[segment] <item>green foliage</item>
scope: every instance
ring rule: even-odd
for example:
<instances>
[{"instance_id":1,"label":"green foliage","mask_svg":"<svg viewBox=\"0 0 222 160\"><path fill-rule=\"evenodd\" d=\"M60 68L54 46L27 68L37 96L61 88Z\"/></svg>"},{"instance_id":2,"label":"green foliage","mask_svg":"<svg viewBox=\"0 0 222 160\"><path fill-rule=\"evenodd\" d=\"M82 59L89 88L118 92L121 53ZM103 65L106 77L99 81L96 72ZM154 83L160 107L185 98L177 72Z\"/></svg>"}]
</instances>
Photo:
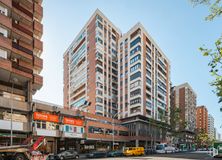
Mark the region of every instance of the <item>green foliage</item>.
<instances>
[{"instance_id":1,"label":"green foliage","mask_svg":"<svg viewBox=\"0 0 222 160\"><path fill-rule=\"evenodd\" d=\"M210 62L208 64L210 68L210 74L214 77L214 81L210 83L212 84L211 85L215 87L215 92L219 99L219 103L221 103L222 101L222 34L215 42L215 49L208 49L204 47L200 47L199 49L203 55L210 58ZM209 7L209 11L210 13L205 19L209 21L213 20L215 17L219 17L222 16L222 0L191 0L191 1L195 6L201 4L206 5Z\"/></svg>"},{"instance_id":2,"label":"green foliage","mask_svg":"<svg viewBox=\"0 0 222 160\"><path fill-rule=\"evenodd\" d=\"M191 1L195 6L201 4L206 5L210 8L209 9L210 14L204 19L209 20L210 20L210 21L214 19L216 17L218 17L222 15L222 1L220 0L191 0Z\"/></svg>"},{"instance_id":3,"label":"green foliage","mask_svg":"<svg viewBox=\"0 0 222 160\"><path fill-rule=\"evenodd\" d=\"M199 130L196 135L196 136L195 140L199 148L200 147L207 147L212 146L215 141L215 139L211 139L208 134L203 131L205 130Z\"/></svg>"}]
</instances>

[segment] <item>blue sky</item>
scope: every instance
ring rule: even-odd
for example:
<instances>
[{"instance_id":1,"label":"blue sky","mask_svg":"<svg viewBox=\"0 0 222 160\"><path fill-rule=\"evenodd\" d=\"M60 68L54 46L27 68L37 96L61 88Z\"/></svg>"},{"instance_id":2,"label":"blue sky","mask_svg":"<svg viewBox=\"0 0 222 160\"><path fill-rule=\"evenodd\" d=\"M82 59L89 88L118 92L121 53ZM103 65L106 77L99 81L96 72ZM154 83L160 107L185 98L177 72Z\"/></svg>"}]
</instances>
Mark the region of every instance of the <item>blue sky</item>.
<instances>
[{"instance_id":1,"label":"blue sky","mask_svg":"<svg viewBox=\"0 0 222 160\"><path fill-rule=\"evenodd\" d=\"M63 53L97 8L101 10L123 33L127 32L130 28L138 22L141 22L171 62L171 80L174 86L182 83L187 82L191 85L197 94L197 105L206 105L209 113L213 115L215 119L215 125L222 134L220 127L222 123L222 114L219 110L218 98L212 92L213 88L208 83L213 80L209 73L208 59L200 54L198 48L204 44L210 47L212 47L215 40L221 35L221 29L222 19L216 19L212 22L205 22L204 17L208 15L208 9L204 6L193 7L189 0L114 0L110 1L102 0L52 0L43 0L44 14L43 22L44 28L44 34L42 39L44 43L44 50L42 56L44 60L44 67L42 73L44 80L44 84L41 90L37 92L33 98L62 105L63 101Z\"/></svg>"}]
</instances>

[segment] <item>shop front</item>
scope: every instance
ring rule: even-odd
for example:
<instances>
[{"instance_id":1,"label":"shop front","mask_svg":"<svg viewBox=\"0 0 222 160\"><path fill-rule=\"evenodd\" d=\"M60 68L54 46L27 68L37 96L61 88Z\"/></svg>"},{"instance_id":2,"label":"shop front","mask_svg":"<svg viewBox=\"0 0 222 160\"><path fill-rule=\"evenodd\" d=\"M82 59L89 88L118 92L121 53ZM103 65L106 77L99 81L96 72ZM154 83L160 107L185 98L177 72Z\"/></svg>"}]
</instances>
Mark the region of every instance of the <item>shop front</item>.
<instances>
[{"instance_id":1,"label":"shop front","mask_svg":"<svg viewBox=\"0 0 222 160\"><path fill-rule=\"evenodd\" d=\"M52 114L43 112L34 112L33 115L34 125L33 129L34 141L38 139L39 137L43 136L47 142L46 145L40 147L39 150L46 153L55 153L57 150L57 139L60 135L59 126L59 116L57 115Z\"/></svg>"},{"instance_id":2,"label":"shop front","mask_svg":"<svg viewBox=\"0 0 222 160\"><path fill-rule=\"evenodd\" d=\"M58 152L60 152L66 150L75 150L79 152L82 152L81 143L81 139L82 141L85 137L84 136L84 120L76 118L67 117L63 117L63 122L61 128L62 126L62 135L60 139L58 139Z\"/></svg>"}]
</instances>

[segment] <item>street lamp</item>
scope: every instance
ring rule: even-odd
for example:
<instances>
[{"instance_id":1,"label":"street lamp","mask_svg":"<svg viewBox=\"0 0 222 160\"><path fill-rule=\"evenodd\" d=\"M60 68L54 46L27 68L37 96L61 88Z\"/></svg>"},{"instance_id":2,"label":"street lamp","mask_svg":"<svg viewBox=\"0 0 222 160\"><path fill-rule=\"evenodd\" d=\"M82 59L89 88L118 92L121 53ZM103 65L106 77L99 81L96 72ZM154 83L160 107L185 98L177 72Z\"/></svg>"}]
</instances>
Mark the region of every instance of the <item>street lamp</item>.
<instances>
[{"instance_id":1,"label":"street lamp","mask_svg":"<svg viewBox=\"0 0 222 160\"><path fill-rule=\"evenodd\" d=\"M14 105L13 102L13 96L14 84L19 81L18 80L17 78L13 78L12 80L12 84L11 97L11 116L10 131L10 143L11 147L13 144L13 125L12 120L13 106Z\"/></svg>"},{"instance_id":2,"label":"street lamp","mask_svg":"<svg viewBox=\"0 0 222 160\"><path fill-rule=\"evenodd\" d=\"M113 132L112 141L113 141L112 145L113 151L114 149L114 118L119 114L123 112L121 111L116 113L115 113L112 118L112 126Z\"/></svg>"}]
</instances>

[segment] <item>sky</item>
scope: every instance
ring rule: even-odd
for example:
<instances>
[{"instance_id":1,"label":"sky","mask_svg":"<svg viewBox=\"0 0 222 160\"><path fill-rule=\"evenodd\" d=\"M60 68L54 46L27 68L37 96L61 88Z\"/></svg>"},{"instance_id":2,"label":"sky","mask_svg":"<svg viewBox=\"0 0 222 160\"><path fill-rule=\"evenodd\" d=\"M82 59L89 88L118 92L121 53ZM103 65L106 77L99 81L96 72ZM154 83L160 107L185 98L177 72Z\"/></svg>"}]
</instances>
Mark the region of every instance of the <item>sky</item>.
<instances>
[{"instance_id":1,"label":"sky","mask_svg":"<svg viewBox=\"0 0 222 160\"><path fill-rule=\"evenodd\" d=\"M63 55L65 51L97 8L103 12L109 20L110 19L124 34L138 22L141 22L148 32L170 60L171 62L171 79L173 86L178 85L185 82L189 83L197 94L197 105L205 105L210 113L215 119L215 125L218 131L222 134L221 124L222 126L222 114L219 110L221 104L218 104L218 99L212 91L214 89L209 83L214 79L210 76L208 64L209 59L202 56L198 49L205 44L208 48L213 48L214 42L221 34L221 30L222 18L218 18L210 22L203 20L209 14L207 6L198 6L194 7L189 0L114 0L110 1L104 0L52 0L44 0L43 3L44 14L43 19L44 30L42 39L44 43L42 57L44 61L41 74L44 78L43 87L35 94L34 98L40 100L61 105L63 104Z\"/></svg>"}]
</instances>

